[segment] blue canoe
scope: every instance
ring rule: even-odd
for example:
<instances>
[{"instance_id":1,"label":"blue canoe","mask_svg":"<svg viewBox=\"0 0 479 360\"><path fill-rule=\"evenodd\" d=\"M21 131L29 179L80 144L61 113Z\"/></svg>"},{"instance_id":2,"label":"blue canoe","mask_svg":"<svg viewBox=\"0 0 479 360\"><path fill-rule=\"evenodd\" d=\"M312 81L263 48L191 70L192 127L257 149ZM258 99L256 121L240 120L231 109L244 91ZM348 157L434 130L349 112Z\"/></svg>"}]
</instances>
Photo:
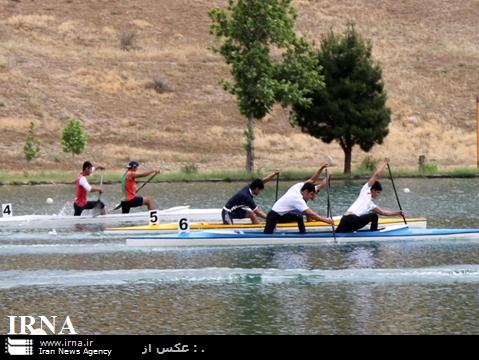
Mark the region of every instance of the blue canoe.
<instances>
[{"instance_id":1,"label":"blue canoe","mask_svg":"<svg viewBox=\"0 0 479 360\"><path fill-rule=\"evenodd\" d=\"M332 232L308 232L304 234L285 232L279 232L269 235L261 232L233 231L204 231L185 233L178 233L138 236L129 237L126 241L127 246L181 247L196 246L207 246L280 245L309 244L358 242L410 240L468 239L474 239L479 240L479 229L424 229L410 228L403 226L388 227L378 231L360 231L349 233L336 233L334 238Z\"/></svg>"}]
</instances>

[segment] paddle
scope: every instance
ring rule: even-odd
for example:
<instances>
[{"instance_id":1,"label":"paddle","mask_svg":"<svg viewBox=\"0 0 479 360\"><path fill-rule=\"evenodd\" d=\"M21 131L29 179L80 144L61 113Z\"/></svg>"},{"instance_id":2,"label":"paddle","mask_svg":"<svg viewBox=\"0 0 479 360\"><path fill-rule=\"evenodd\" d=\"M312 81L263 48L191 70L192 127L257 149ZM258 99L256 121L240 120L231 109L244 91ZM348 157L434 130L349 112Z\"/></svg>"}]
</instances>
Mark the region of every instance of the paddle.
<instances>
[{"instance_id":1,"label":"paddle","mask_svg":"<svg viewBox=\"0 0 479 360\"><path fill-rule=\"evenodd\" d=\"M389 172L390 177L393 187L397 202L400 210L402 211L402 208L399 199L396 189L395 185L391 171L389 164L390 163L387 163L387 167ZM407 222L403 214L402 216L403 220L406 225L407 225Z\"/></svg>"},{"instance_id":2,"label":"paddle","mask_svg":"<svg viewBox=\"0 0 479 360\"><path fill-rule=\"evenodd\" d=\"M137 189L137 193L153 179L157 174L158 173L155 173L149 178ZM113 210L116 210L120 208L121 206L121 202L117 204Z\"/></svg>"},{"instance_id":3,"label":"paddle","mask_svg":"<svg viewBox=\"0 0 479 360\"><path fill-rule=\"evenodd\" d=\"M328 169L326 167L327 186L327 217L333 218L330 200L330 178L328 173ZM332 229L333 236L335 243L337 242L334 225L334 223L331 225Z\"/></svg>"},{"instance_id":4,"label":"paddle","mask_svg":"<svg viewBox=\"0 0 479 360\"><path fill-rule=\"evenodd\" d=\"M279 183L279 173L277 174L276 183L276 188L275 199L275 203L278 199L278 195Z\"/></svg>"},{"instance_id":5,"label":"paddle","mask_svg":"<svg viewBox=\"0 0 479 360\"><path fill-rule=\"evenodd\" d=\"M102 192L99 192L99 193L96 205L95 206L93 209L93 217L97 217L101 212L101 203L100 201ZM103 169L101 173L100 183L99 187L102 188L104 173Z\"/></svg>"}]
</instances>

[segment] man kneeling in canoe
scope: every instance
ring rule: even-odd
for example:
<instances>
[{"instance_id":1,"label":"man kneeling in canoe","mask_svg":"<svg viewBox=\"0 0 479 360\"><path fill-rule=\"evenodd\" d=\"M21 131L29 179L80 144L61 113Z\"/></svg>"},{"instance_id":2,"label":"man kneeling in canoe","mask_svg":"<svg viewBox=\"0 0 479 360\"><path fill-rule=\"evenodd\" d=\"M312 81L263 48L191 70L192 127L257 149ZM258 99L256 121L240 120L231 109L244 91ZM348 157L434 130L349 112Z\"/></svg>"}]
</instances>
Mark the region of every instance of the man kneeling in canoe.
<instances>
[{"instance_id":1,"label":"man kneeling in canoe","mask_svg":"<svg viewBox=\"0 0 479 360\"><path fill-rule=\"evenodd\" d=\"M343 216L335 232L352 232L360 229L370 223L370 231L378 231L378 215L391 216L405 216L405 212L403 210L393 211L380 208L372 201L379 196L382 190L382 187L378 179L390 161L387 157L384 162L375 172L368 181L362 188L358 197L352 205L351 205Z\"/></svg>"},{"instance_id":2,"label":"man kneeling in canoe","mask_svg":"<svg viewBox=\"0 0 479 360\"><path fill-rule=\"evenodd\" d=\"M280 173L277 170L276 171L262 179L256 179L237 193L232 198L231 197L223 208L222 213L223 224L233 225L233 219L250 218L253 224L259 224L258 217L265 219L267 215L255 204L254 197L259 195L264 189L264 184L270 181Z\"/></svg>"},{"instance_id":3,"label":"man kneeling in canoe","mask_svg":"<svg viewBox=\"0 0 479 360\"><path fill-rule=\"evenodd\" d=\"M274 204L270 212L268 212L266 219L266 225L264 231L265 234L272 234L278 223L297 222L300 233L303 234L306 232L304 222L303 215L307 216L309 220L322 221L331 225L335 223L332 218L326 217L320 215L307 206L307 201L315 199L316 195L323 187L328 186L326 177L319 185L315 185L322 171L329 165L325 162L316 173L311 178L304 182L298 183L289 188L287 192Z\"/></svg>"},{"instance_id":4,"label":"man kneeling in canoe","mask_svg":"<svg viewBox=\"0 0 479 360\"><path fill-rule=\"evenodd\" d=\"M74 216L80 216L83 210L99 207L101 215L105 215L106 211L104 203L100 201L87 201L87 194L90 192L97 192L102 193L102 188L98 187L94 187L90 186L86 177L92 174L95 169L90 161L85 161L83 164L82 171L78 176L75 183L76 189L76 196L74 202ZM104 167L98 165L98 169L104 170Z\"/></svg>"},{"instance_id":5,"label":"man kneeling in canoe","mask_svg":"<svg viewBox=\"0 0 479 360\"><path fill-rule=\"evenodd\" d=\"M133 160L128 163L126 173L122 176L121 181L122 195L122 199L121 203L122 213L129 213L132 207L147 206L148 210L152 210L155 208L152 200L147 196L143 197L137 195L137 188L136 179L154 174L160 173L159 169L142 172L137 172L139 166L140 166L139 162Z\"/></svg>"}]
</instances>

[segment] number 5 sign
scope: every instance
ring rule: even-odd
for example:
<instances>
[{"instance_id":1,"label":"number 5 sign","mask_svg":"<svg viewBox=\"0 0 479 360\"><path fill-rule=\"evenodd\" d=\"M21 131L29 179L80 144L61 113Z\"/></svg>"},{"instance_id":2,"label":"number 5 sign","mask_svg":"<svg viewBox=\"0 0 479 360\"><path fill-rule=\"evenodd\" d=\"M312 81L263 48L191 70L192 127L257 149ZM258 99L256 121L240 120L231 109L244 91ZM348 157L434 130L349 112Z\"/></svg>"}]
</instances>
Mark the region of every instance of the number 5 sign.
<instances>
[{"instance_id":1,"label":"number 5 sign","mask_svg":"<svg viewBox=\"0 0 479 360\"><path fill-rule=\"evenodd\" d=\"M156 210L150 210L149 213L149 224L152 225L157 225L159 224L159 220L158 211Z\"/></svg>"}]
</instances>

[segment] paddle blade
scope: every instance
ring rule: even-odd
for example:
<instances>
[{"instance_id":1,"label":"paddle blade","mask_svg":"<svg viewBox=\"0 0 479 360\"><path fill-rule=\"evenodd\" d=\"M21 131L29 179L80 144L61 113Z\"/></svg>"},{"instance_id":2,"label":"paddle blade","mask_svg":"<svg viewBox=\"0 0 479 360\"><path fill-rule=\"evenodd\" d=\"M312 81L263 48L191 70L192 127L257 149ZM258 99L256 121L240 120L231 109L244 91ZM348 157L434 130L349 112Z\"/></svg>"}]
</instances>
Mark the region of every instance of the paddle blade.
<instances>
[{"instance_id":1,"label":"paddle blade","mask_svg":"<svg viewBox=\"0 0 479 360\"><path fill-rule=\"evenodd\" d=\"M325 156L325 161L327 161L329 166L332 166L334 162L332 157L328 154L326 155Z\"/></svg>"},{"instance_id":2,"label":"paddle blade","mask_svg":"<svg viewBox=\"0 0 479 360\"><path fill-rule=\"evenodd\" d=\"M102 191L100 190L98 197L98 199L93 209L93 217L95 217L101 214L102 207L105 205L102 206L102 204L100 200L101 199ZM100 189L102 189L104 175L103 168L102 171L100 181Z\"/></svg>"},{"instance_id":3,"label":"paddle blade","mask_svg":"<svg viewBox=\"0 0 479 360\"><path fill-rule=\"evenodd\" d=\"M96 217L100 215L102 211L102 204L100 200L98 200L92 210L93 216L94 217Z\"/></svg>"}]
</instances>

